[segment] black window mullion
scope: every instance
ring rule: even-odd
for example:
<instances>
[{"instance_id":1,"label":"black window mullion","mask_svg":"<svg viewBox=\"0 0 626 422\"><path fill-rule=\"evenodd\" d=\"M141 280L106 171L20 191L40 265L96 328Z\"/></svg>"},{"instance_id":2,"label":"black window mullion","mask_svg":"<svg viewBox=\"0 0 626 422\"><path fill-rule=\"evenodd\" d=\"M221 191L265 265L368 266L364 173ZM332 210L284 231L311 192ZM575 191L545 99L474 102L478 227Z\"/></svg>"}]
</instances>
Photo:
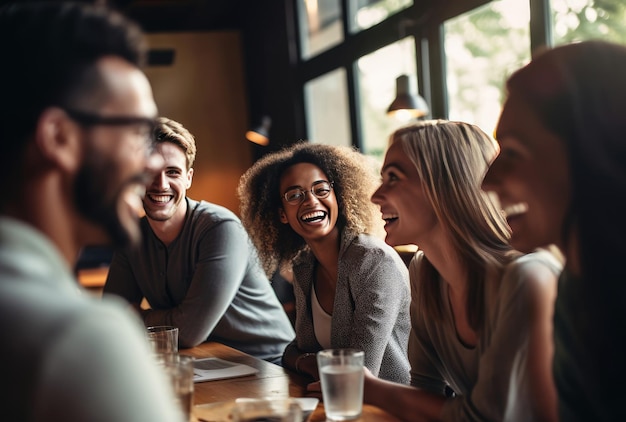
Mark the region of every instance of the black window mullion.
<instances>
[{"instance_id":1,"label":"black window mullion","mask_svg":"<svg viewBox=\"0 0 626 422\"><path fill-rule=\"evenodd\" d=\"M530 36L531 56L534 56L543 47L551 47L553 43L552 29L550 0L529 0L530 4Z\"/></svg>"},{"instance_id":2,"label":"black window mullion","mask_svg":"<svg viewBox=\"0 0 626 422\"><path fill-rule=\"evenodd\" d=\"M355 62L346 68L348 92L348 98L350 122L351 133L352 137L351 141L352 145L362 151L363 145L361 121L360 110L359 112L360 96L359 81L357 75L357 64Z\"/></svg>"},{"instance_id":3,"label":"black window mullion","mask_svg":"<svg viewBox=\"0 0 626 422\"><path fill-rule=\"evenodd\" d=\"M446 68L444 42L444 28L442 23L427 27L426 32L427 36L425 41L428 52L429 63L428 63L430 86L430 97L429 102L432 118L438 118L447 119L449 115L448 110L448 102L446 80Z\"/></svg>"}]
</instances>

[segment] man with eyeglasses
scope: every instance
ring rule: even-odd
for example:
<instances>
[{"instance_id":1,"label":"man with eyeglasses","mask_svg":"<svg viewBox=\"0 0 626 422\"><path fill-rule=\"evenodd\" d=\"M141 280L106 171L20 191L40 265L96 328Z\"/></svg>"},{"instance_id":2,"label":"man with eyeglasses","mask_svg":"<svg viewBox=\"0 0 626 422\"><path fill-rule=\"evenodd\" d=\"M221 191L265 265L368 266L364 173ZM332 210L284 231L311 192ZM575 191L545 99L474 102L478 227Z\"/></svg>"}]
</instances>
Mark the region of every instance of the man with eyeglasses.
<instances>
[{"instance_id":1,"label":"man with eyeglasses","mask_svg":"<svg viewBox=\"0 0 626 422\"><path fill-rule=\"evenodd\" d=\"M146 326L169 325L179 327L179 343L182 348L192 347L207 340L218 341L265 360L278 363L286 346L295 336L292 326L261 266L256 251L238 217L226 208L204 201L196 201L186 196L186 191L191 187L196 149L194 136L180 123L166 118L158 118L155 134L157 151L164 157L165 167L147 186L143 202L146 215L140 222L144 241L139 249L117 251L111 263L104 291L121 296L130 302L141 314ZM141 309L140 305L144 297L150 305L150 309Z\"/></svg>"},{"instance_id":2,"label":"man with eyeglasses","mask_svg":"<svg viewBox=\"0 0 626 422\"><path fill-rule=\"evenodd\" d=\"M71 271L81 248L88 244L130 244L139 241L138 215L145 183L164 163L160 156L150 154L153 122L157 112L149 82L140 69L146 51L140 29L120 15L94 6L56 2L19 2L0 8L0 49L3 58L0 68L0 161L4 174L0 198L0 390L1 419L9 421L183 421L166 378L152 362L142 323L121 301L93 299L81 290Z\"/></svg>"}]
</instances>

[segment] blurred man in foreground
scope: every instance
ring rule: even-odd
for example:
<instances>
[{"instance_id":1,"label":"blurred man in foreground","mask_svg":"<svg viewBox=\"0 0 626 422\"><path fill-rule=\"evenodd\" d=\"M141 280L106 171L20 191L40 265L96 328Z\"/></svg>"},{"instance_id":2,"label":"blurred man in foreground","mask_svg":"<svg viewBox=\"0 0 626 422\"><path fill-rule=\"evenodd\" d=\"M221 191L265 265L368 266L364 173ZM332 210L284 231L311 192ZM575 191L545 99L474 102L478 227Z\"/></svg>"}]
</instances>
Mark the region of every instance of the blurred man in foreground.
<instances>
[{"instance_id":1,"label":"blurred man in foreground","mask_svg":"<svg viewBox=\"0 0 626 422\"><path fill-rule=\"evenodd\" d=\"M0 200L0 330L3 339L0 351L1 419L15 421L175 421L183 420L174 406L171 389L151 361L142 326L124 306L114 301L100 302L82 294L71 271L81 246L110 242L126 244L139 240L137 216L141 208L141 193L146 180L162 166L162 158L151 154L153 120L157 112L148 80L139 68L145 52L140 30L118 14L83 4L19 3L0 9L0 50L4 59L0 68L0 164L5 173Z\"/></svg>"}]
</instances>

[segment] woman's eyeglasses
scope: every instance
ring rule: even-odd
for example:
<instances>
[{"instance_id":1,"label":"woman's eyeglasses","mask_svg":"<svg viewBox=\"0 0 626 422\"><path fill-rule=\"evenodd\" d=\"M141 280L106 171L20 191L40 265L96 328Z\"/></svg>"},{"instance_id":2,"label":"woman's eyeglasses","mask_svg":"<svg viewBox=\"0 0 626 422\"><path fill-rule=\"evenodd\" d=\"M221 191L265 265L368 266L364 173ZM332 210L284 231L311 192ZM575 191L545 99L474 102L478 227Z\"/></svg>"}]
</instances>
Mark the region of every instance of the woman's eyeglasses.
<instances>
[{"instance_id":1,"label":"woman's eyeglasses","mask_svg":"<svg viewBox=\"0 0 626 422\"><path fill-rule=\"evenodd\" d=\"M319 199L323 199L327 198L330 194L333 188L333 182L325 181L319 181L315 182L309 190L305 190L298 188L292 188L287 191L283 194L283 198L288 204L295 205L302 203L305 200L306 194L310 192L314 196Z\"/></svg>"}]
</instances>

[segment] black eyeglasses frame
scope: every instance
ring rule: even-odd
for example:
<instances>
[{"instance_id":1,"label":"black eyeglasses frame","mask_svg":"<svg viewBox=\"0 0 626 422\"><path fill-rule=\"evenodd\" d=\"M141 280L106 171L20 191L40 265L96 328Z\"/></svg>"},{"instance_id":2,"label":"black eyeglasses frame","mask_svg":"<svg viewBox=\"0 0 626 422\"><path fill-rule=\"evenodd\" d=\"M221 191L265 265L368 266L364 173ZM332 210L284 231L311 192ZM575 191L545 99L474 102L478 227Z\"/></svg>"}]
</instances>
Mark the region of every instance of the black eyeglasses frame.
<instances>
[{"instance_id":1,"label":"black eyeglasses frame","mask_svg":"<svg viewBox=\"0 0 626 422\"><path fill-rule=\"evenodd\" d=\"M80 125L86 127L103 125L104 126L147 126L149 135L146 139L147 153L150 154L155 150L156 144L156 132L157 123L156 118L133 116L104 116L99 114L87 112L65 107L60 107L69 117Z\"/></svg>"},{"instance_id":2,"label":"black eyeglasses frame","mask_svg":"<svg viewBox=\"0 0 626 422\"><path fill-rule=\"evenodd\" d=\"M154 118L131 116L105 116L93 113L81 111L69 108L61 107L68 115L73 120L82 125L87 126L106 125L111 126L137 125L141 124L149 126L153 128L156 126L156 119Z\"/></svg>"}]
</instances>

